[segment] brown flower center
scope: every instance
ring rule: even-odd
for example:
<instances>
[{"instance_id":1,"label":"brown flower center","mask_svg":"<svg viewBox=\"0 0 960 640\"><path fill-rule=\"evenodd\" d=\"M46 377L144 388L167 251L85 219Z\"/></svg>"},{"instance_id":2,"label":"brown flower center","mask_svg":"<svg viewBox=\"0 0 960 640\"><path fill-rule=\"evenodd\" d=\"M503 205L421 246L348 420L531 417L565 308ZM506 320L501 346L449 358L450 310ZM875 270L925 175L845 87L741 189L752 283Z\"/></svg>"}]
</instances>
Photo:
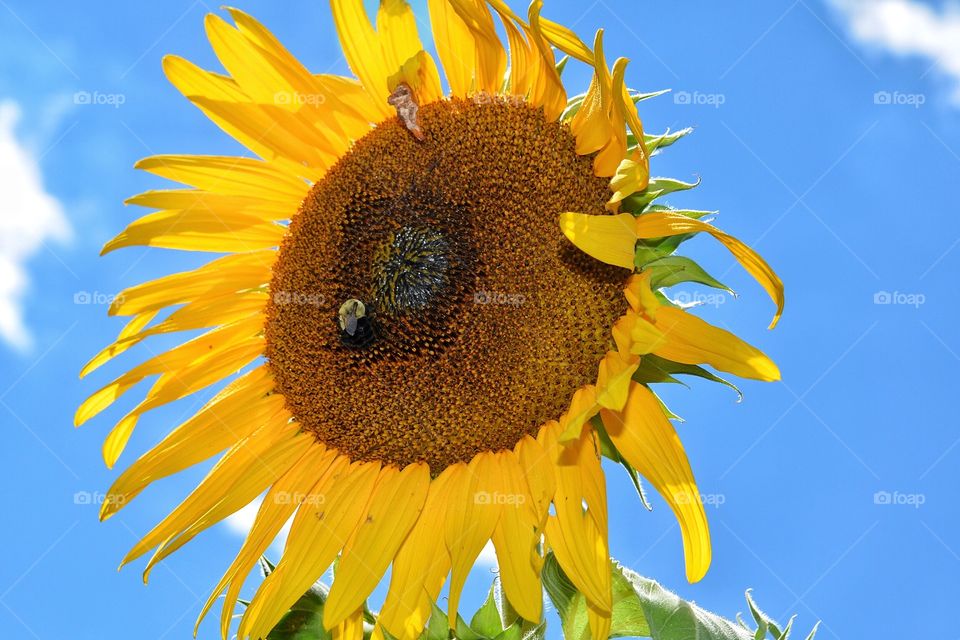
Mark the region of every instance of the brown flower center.
<instances>
[{"instance_id":1,"label":"brown flower center","mask_svg":"<svg viewBox=\"0 0 960 640\"><path fill-rule=\"evenodd\" d=\"M417 140L397 118L381 124L356 144L312 190L293 219L275 265L266 331L268 361L290 411L318 440L356 459L398 464L426 461L434 472L482 452L506 449L564 412L575 389L596 379L598 361L611 346L610 325L626 310L622 292L626 273L580 254L559 232L558 214L568 211L602 214L609 195L608 181L593 176L591 158L576 155L574 137L565 125L547 122L539 109L497 99L453 100L424 105L418 114L424 140Z\"/></svg>"}]
</instances>

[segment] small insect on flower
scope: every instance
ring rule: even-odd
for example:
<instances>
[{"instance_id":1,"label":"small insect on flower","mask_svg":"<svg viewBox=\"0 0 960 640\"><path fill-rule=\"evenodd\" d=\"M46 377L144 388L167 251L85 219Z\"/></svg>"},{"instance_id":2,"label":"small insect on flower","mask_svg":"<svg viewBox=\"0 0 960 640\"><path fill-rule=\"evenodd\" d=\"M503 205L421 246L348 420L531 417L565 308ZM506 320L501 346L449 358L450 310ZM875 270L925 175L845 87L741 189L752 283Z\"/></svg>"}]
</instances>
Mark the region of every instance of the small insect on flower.
<instances>
[{"instance_id":1,"label":"small insect on flower","mask_svg":"<svg viewBox=\"0 0 960 640\"><path fill-rule=\"evenodd\" d=\"M348 299L340 308L336 319L340 329L341 341L346 347L361 348L366 346L374 340L375 334L371 316L367 312L366 306L362 301L355 299Z\"/></svg>"}]
</instances>

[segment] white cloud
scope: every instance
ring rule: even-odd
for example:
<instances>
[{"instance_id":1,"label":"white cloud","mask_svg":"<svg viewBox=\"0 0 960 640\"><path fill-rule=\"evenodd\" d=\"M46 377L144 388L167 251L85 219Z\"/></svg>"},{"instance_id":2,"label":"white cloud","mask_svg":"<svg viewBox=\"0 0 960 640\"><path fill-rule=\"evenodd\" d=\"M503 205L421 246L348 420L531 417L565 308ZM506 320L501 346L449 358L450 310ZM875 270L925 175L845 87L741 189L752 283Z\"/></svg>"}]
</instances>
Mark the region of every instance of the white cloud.
<instances>
[{"instance_id":1,"label":"white cloud","mask_svg":"<svg viewBox=\"0 0 960 640\"><path fill-rule=\"evenodd\" d=\"M940 10L916 0L831 0L848 22L850 31L855 38L863 43L879 47L899 56L916 56L926 58L937 68L956 82L954 99L960 102L960 6L951 3Z\"/></svg>"},{"instance_id":2,"label":"white cloud","mask_svg":"<svg viewBox=\"0 0 960 640\"><path fill-rule=\"evenodd\" d=\"M70 228L59 202L44 190L39 165L30 152L18 141L15 130L19 114L19 108L11 101L0 102L0 338L18 349L25 350L31 346L31 335L24 322L22 303L29 284L26 263L43 245L48 238L58 241L66 241L70 235Z\"/></svg>"}]
</instances>

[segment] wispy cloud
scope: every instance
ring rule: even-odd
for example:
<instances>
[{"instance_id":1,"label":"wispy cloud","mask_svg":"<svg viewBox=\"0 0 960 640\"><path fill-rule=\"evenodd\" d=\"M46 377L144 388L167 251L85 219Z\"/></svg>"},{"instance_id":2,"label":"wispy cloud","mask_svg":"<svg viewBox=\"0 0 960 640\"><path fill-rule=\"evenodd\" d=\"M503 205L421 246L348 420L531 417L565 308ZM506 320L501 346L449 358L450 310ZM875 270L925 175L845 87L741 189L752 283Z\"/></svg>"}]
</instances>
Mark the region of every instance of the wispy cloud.
<instances>
[{"instance_id":1,"label":"wispy cloud","mask_svg":"<svg viewBox=\"0 0 960 640\"><path fill-rule=\"evenodd\" d=\"M0 103L0 338L21 351L31 347L32 337L24 321L23 298L30 286L25 263L49 240L64 241L70 237L70 228L59 202L44 190L38 162L17 137L16 132L19 110L15 103L5 101Z\"/></svg>"},{"instance_id":2,"label":"wispy cloud","mask_svg":"<svg viewBox=\"0 0 960 640\"><path fill-rule=\"evenodd\" d=\"M960 5L949 4L939 9L917 0L830 0L847 20L851 34L862 43L879 47L899 56L915 56L925 58L937 69L954 80L955 86L953 99L960 103Z\"/></svg>"}]
</instances>

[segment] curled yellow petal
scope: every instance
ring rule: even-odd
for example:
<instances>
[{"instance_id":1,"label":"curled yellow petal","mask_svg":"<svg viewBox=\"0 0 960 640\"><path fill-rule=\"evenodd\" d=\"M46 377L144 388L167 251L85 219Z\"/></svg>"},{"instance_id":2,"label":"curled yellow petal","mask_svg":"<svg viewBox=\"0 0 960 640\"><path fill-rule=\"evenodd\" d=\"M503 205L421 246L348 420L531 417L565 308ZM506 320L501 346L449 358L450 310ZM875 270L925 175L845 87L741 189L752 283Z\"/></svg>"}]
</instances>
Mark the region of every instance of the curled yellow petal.
<instances>
[{"instance_id":1,"label":"curled yellow petal","mask_svg":"<svg viewBox=\"0 0 960 640\"><path fill-rule=\"evenodd\" d=\"M641 384L632 383L629 400L622 412L603 410L601 414L604 426L619 451L631 466L650 481L657 490L667 501L679 521L683 539L688 581L697 582L705 575L711 560L711 545L708 526L700 495L684 450L676 431L664 414L661 406L652 392Z\"/></svg>"},{"instance_id":2,"label":"curled yellow petal","mask_svg":"<svg viewBox=\"0 0 960 640\"><path fill-rule=\"evenodd\" d=\"M776 381L780 379L780 371L774 362L759 350L727 331L714 326L696 316L679 309L663 306L658 312L657 327L666 337L666 343L654 352L667 359L686 364L708 364L717 369L745 378L767 381Z\"/></svg>"},{"instance_id":3,"label":"curled yellow petal","mask_svg":"<svg viewBox=\"0 0 960 640\"><path fill-rule=\"evenodd\" d=\"M634 270L635 250L637 239L635 229L636 223L633 215L626 213L611 215L597 215L568 212L560 215L561 230L568 239L583 252L602 262L632 270Z\"/></svg>"},{"instance_id":4,"label":"curled yellow petal","mask_svg":"<svg viewBox=\"0 0 960 640\"><path fill-rule=\"evenodd\" d=\"M702 232L709 233L726 247L740 263L761 285L765 289L777 306L776 312L770 325L771 329L777 324L782 313L784 305L784 294L782 282L767 262L748 246L736 238L707 223L674 212L649 212L638 217L636 221L636 233L638 238L643 239L655 238Z\"/></svg>"}]
</instances>

